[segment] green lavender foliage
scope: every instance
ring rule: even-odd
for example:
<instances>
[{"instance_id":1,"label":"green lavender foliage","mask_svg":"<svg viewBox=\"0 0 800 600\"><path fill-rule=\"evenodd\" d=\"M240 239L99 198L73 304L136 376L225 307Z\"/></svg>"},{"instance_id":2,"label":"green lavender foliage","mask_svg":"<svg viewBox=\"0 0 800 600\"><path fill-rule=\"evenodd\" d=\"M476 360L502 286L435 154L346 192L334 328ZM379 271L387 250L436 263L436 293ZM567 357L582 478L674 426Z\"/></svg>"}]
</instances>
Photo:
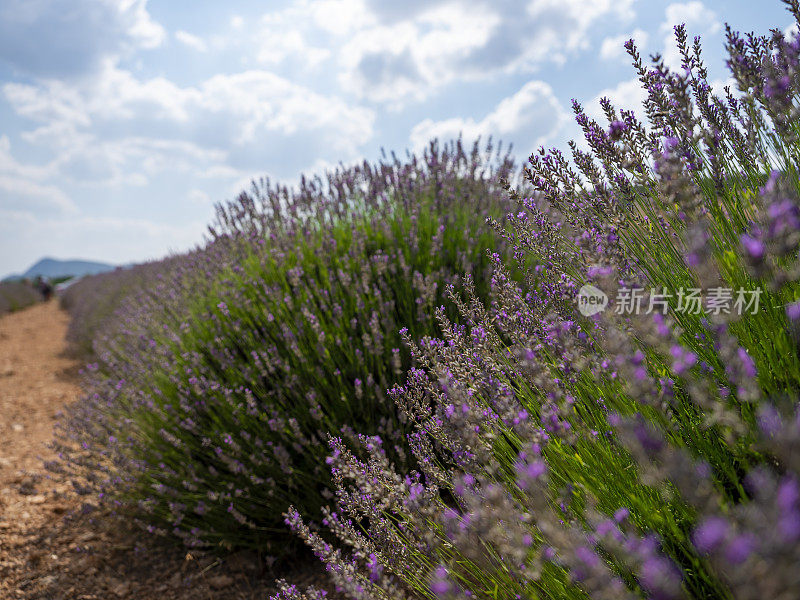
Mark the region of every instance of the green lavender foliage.
<instances>
[{"instance_id":1,"label":"green lavender foliage","mask_svg":"<svg viewBox=\"0 0 800 600\"><path fill-rule=\"evenodd\" d=\"M445 288L470 273L481 298L490 295L490 262L485 249L505 244L485 221L503 216L512 205L497 180L513 176L513 164L500 148L464 148L459 141L443 145L433 142L422 155L356 166L301 183L296 191L262 182L219 210L208 247L166 265L114 315L119 324L94 346L98 357L93 387L64 430L65 469L80 475L87 491L101 492L155 533L176 535L190 546L253 547L280 554L291 549L281 515L291 503L314 515L330 498L330 474L326 463L328 434L354 439L357 432L379 433L390 441L393 459L407 461L406 425L386 393L412 364L398 332L404 325L420 336L439 333L433 309L444 301Z\"/></svg>"}]
</instances>

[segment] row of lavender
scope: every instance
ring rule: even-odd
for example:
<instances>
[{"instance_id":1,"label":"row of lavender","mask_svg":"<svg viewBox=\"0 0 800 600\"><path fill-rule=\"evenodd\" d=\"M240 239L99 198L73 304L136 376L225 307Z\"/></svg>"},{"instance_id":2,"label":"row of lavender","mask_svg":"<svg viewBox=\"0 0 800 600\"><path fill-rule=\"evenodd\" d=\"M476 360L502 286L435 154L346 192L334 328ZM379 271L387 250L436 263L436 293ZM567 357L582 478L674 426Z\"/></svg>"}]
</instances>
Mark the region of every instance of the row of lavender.
<instances>
[{"instance_id":1,"label":"row of lavender","mask_svg":"<svg viewBox=\"0 0 800 600\"><path fill-rule=\"evenodd\" d=\"M70 313L70 321L66 336L69 352L76 357L85 360L91 360L95 352L95 343L101 343L105 334L112 331L117 311L122 310L128 298L144 288L150 280L165 270L167 260L140 264L89 276L83 277L58 294L60 307Z\"/></svg>"},{"instance_id":2,"label":"row of lavender","mask_svg":"<svg viewBox=\"0 0 800 600\"><path fill-rule=\"evenodd\" d=\"M354 453L336 436L330 441L336 499L320 524L291 508L286 520L324 562L340 590L354 598L593 598L787 600L800 597L800 203L800 34L742 35L728 29L729 68L739 90L712 94L699 46L680 25L674 29L683 64L681 72L670 72L659 58L645 67L632 41L627 46L646 92L646 124L604 102L608 126L590 120L576 102L573 108L590 150L570 145L572 161L556 150L532 156L524 175L537 193L521 195L506 238L517 260L527 259L535 268L494 255L493 296L489 305L452 287L450 304L459 309L459 323L438 310L443 336L405 339L417 364L391 394L415 430L409 437L418 469L392 463L385 438L361 436L361 452ZM321 598L324 594L283 583L279 598ZM526 273L524 286L508 276L512 266ZM785 2L800 23L800 8L794 0Z\"/></svg>"},{"instance_id":3,"label":"row of lavender","mask_svg":"<svg viewBox=\"0 0 800 600\"><path fill-rule=\"evenodd\" d=\"M364 164L302 182L296 191L262 181L219 210L207 245L190 253L86 282L74 291L72 341L79 345L91 338L95 361L89 365L88 394L61 426L60 461L51 467L69 474L78 490L99 497L132 516L154 534L181 538L188 546L251 547L277 555L292 553L296 539L283 523L283 513L293 503L315 519L331 497L331 475L325 463L329 433L357 442L357 434L381 435L398 464L413 464L406 437L411 427L386 393L412 365L410 353L398 331L407 326L414 336L442 335L433 310L445 301L445 287L470 276L479 297L488 298L491 270L486 248L507 246L486 221L504 216L513 205L498 181L516 172L507 152L490 144L468 148L458 141L443 145L433 142L421 156L385 157L378 165Z\"/></svg>"}]
</instances>

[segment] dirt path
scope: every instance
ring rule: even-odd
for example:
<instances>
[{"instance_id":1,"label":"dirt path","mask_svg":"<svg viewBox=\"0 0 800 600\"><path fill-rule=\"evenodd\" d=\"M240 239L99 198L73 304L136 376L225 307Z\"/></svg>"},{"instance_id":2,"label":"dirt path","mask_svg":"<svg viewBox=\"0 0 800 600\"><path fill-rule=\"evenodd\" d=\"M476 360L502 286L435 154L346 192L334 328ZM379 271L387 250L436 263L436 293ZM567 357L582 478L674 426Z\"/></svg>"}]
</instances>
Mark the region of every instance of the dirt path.
<instances>
[{"instance_id":1,"label":"dirt path","mask_svg":"<svg viewBox=\"0 0 800 600\"><path fill-rule=\"evenodd\" d=\"M78 397L79 391L76 379L77 367L75 362L63 356L65 348L64 336L68 320L67 314L59 310L54 301L0 317L0 441L0 500L8 505L10 489L22 471L39 471L41 462L38 456L49 455L46 445L52 437L53 422L58 412ZM7 521L10 515L0 513L0 523Z\"/></svg>"},{"instance_id":2,"label":"dirt path","mask_svg":"<svg viewBox=\"0 0 800 600\"><path fill-rule=\"evenodd\" d=\"M17 589L22 584L21 578L27 567L47 559L44 553L37 557L36 550L28 544L37 531L50 527L76 506L65 485L51 481L42 467L42 459L52 459L52 452L46 447L52 436L54 422L60 410L78 398L77 367L75 362L63 356L68 315L58 309L57 303L49 302L0 317L0 594L3 598L18 597Z\"/></svg>"},{"instance_id":3,"label":"dirt path","mask_svg":"<svg viewBox=\"0 0 800 600\"><path fill-rule=\"evenodd\" d=\"M277 574L266 569L264 560L251 553L239 553L222 559L177 547L158 545L142 536L139 530L75 495L67 483L53 479L41 463L54 457L48 447L58 413L80 396L78 363L64 355L68 315L59 309L56 300L0 317L0 599L87 600L123 599L127 600L266 599L274 592L273 582ZM318 564L301 558L280 575L300 585L321 579Z\"/></svg>"},{"instance_id":4,"label":"dirt path","mask_svg":"<svg viewBox=\"0 0 800 600\"><path fill-rule=\"evenodd\" d=\"M41 458L53 458L46 444L52 439L53 424L59 412L79 396L76 362L63 356L68 315L59 310L54 301L0 317L0 518L1 546L5 548L16 532L22 529L40 525L66 509L64 505L40 493L40 488L46 488Z\"/></svg>"}]
</instances>

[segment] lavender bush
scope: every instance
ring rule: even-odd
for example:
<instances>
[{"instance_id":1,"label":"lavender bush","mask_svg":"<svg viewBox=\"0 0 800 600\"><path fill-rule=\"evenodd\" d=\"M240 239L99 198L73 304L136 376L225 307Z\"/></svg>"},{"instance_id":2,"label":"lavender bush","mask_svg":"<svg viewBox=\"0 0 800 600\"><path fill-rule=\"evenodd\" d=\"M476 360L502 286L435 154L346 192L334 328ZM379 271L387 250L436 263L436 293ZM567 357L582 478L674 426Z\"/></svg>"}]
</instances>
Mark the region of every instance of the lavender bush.
<instances>
[{"instance_id":1,"label":"lavender bush","mask_svg":"<svg viewBox=\"0 0 800 600\"><path fill-rule=\"evenodd\" d=\"M43 299L41 295L30 283L23 281L10 281L8 282L0 282L0 315L27 307Z\"/></svg>"},{"instance_id":2,"label":"lavender bush","mask_svg":"<svg viewBox=\"0 0 800 600\"><path fill-rule=\"evenodd\" d=\"M380 436L360 436L365 460L335 436L329 441L337 501L319 524L292 508L286 521L327 565L334 582L352 598L700 598L791 599L800 595L800 406L798 399L800 343L800 179L797 168L800 35L743 36L728 30L729 66L739 89L717 97L710 89L697 38L689 45L683 26L674 30L684 64L681 73L669 72L658 56L645 68L632 41L627 46L649 96L645 104L648 125L604 102L607 128L589 119L576 102L575 111L590 150L571 144L572 162L556 149L532 156L525 175L535 194L512 194L519 202L506 237L519 261L534 259L523 288L509 276L509 267L525 267L496 255L491 304L450 287L451 303L462 317L457 324L438 308L443 337L405 337L417 365L391 394L416 430L408 437L419 469L393 464ZM614 300L605 311L590 311L579 299L601 291ZM314 587L303 592L285 582L276 598L322 598ZM692 289L704 291L698 310L686 305ZM800 6L792 0L786 4L800 23Z\"/></svg>"},{"instance_id":3,"label":"lavender bush","mask_svg":"<svg viewBox=\"0 0 800 600\"><path fill-rule=\"evenodd\" d=\"M325 178L304 179L295 191L263 181L219 210L209 246L161 266L115 316L116 326L94 345L97 356L90 395L74 409L61 441L64 460L56 467L71 473L79 490L96 493L133 515L153 533L177 535L189 546L257 547L278 554L288 548L282 514L291 503L314 515L330 498L330 471L325 463L329 433L356 442L356 431L382 435L394 460L403 465L407 461L406 423L386 393L412 364L398 332L405 325L417 336L440 334L433 309L444 301L444 289L469 272L479 298L489 297L490 260L483 249L505 244L485 222L502 216L513 206L497 180L513 175L513 164L501 148L464 148L460 141L444 145L432 143L422 156L385 158L380 164L343 168Z\"/></svg>"},{"instance_id":4,"label":"lavender bush","mask_svg":"<svg viewBox=\"0 0 800 600\"><path fill-rule=\"evenodd\" d=\"M105 332L112 331L116 321L115 313L125 304L128 299L140 292L157 273L165 270L165 261L158 261L84 277L72 284L59 295L60 306L70 313L70 322L66 336L71 354L86 360L92 360L95 354L94 345L104 337Z\"/></svg>"}]
</instances>

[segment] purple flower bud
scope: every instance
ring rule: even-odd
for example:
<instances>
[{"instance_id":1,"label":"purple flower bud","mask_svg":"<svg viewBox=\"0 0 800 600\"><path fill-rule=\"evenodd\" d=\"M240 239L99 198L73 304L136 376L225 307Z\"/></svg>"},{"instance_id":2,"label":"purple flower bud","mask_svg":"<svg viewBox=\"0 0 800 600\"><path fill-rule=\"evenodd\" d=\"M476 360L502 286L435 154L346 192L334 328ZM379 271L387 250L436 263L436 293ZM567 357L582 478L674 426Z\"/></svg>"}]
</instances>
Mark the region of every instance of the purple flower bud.
<instances>
[{"instance_id":1,"label":"purple flower bud","mask_svg":"<svg viewBox=\"0 0 800 600\"><path fill-rule=\"evenodd\" d=\"M626 520L629 516L629 510L626 508L619 508L614 514L614 519L617 523L621 523Z\"/></svg>"},{"instance_id":2,"label":"purple flower bud","mask_svg":"<svg viewBox=\"0 0 800 600\"><path fill-rule=\"evenodd\" d=\"M778 488L776 496L776 503L782 512L788 512L796 510L800 504L800 488L797 481L793 478L787 476L781 483Z\"/></svg>"},{"instance_id":3,"label":"purple flower bud","mask_svg":"<svg viewBox=\"0 0 800 600\"><path fill-rule=\"evenodd\" d=\"M693 540L695 546L700 552L709 553L717 549L727 536L729 531L729 524L724 518L718 517L710 517L703 521L694 531Z\"/></svg>"},{"instance_id":4,"label":"purple flower bud","mask_svg":"<svg viewBox=\"0 0 800 600\"><path fill-rule=\"evenodd\" d=\"M710 465L704 461L700 461L695 466L695 474L702 479L708 480L712 476L713 472Z\"/></svg>"},{"instance_id":5,"label":"purple flower bud","mask_svg":"<svg viewBox=\"0 0 800 600\"><path fill-rule=\"evenodd\" d=\"M537 479L546 472L546 464L542 461L535 461L537 462L530 463L525 470L525 475L530 479Z\"/></svg>"},{"instance_id":6,"label":"purple flower bud","mask_svg":"<svg viewBox=\"0 0 800 600\"><path fill-rule=\"evenodd\" d=\"M436 596L443 597L449 594L451 590L451 585L448 579L448 574L447 569L443 566L439 566L434 572L430 587L430 589Z\"/></svg>"},{"instance_id":7,"label":"purple flower bud","mask_svg":"<svg viewBox=\"0 0 800 600\"><path fill-rule=\"evenodd\" d=\"M746 376L751 378L756 376L757 372L754 361L750 356L745 349L740 347L737 352L743 370Z\"/></svg>"},{"instance_id":8,"label":"purple flower bud","mask_svg":"<svg viewBox=\"0 0 800 600\"><path fill-rule=\"evenodd\" d=\"M792 321L796 321L800 320L800 301L799 301L788 304L786 307L786 314L788 318Z\"/></svg>"},{"instance_id":9,"label":"purple flower bud","mask_svg":"<svg viewBox=\"0 0 800 600\"><path fill-rule=\"evenodd\" d=\"M584 546L579 546L574 552L577 559L587 566L592 567L598 567L601 563L600 559L592 549Z\"/></svg>"},{"instance_id":10,"label":"purple flower bud","mask_svg":"<svg viewBox=\"0 0 800 600\"><path fill-rule=\"evenodd\" d=\"M674 137L666 137L664 143L665 153L675 149L679 144L678 138Z\"/></svg>"},{"instance_id":11,"label":"purple flower bud","mask_svg":"<svg viewBox=\"0 0 800 600\"><path fill-rule=\"evenodd\" d=\"M778 532L783 540L787 543L792 544L797 543L800 538L800 511L796 510L792 510L781 517L778 522Z\"/></svg>"},{"instance_id":12,"label":"purple flower bud","mask_svg":"<svg viewBox=\"0 0 800 600\"><path fill-rule=\"evenodd\" d=\"M746 234L742 234L740 237L740 241L743 248L752 259L760 260L764 257L765 249L763 242Z\"/></svg>"},{"instance_id":13,"label":"purple flower bud","mask_svg":"<svg viewBox=\"0 0 800 600\"><path fill-rule=\"evenodd\" d=\"M610 126L608 135L610 139L615 140L619 139L622 135L628 128L628 124L623 121L616 120L610 123Z\"/></svg>"},{"instance_id":14,"label":"purple flower bud","mask_svg":"<svg viewBox=\"0 0 800 600\"><path fill-rule=\"evenodd\" d=\"M775 435L781 430L782 424L782 420L780 414L776 408L768 404L764 404L759 409L758 418L758 425L764 435L768 437L771 437Z\"/></svg>"},{"instance_id":15,"label":"purple flower bud","mask_svg":"<svg viewBox=\"0 0 800 600\"><path fill-rule=\"evenodd\" d=\"M412 484L409 488L408 502L413 502L417 500L422 494L424 490L424 488L421 484L417 483L416 484Z\"/></svg>"},{"instance_id":16,"label":"purple flower bud","mask_svg":"<svg viewBox=\"0 0 800 600\"><path fill-rule=\"evenodd\" d=\"M612 521L607 519L602 521L597 525L596 529L596 533L601 537L605 537L617 530L616 524Z\"/></svg>"},{"instance_id":17,"label":"purple flower bud","mask_svg":"<svg viewBox=\"0 0 800 600\"><path fill-rule=\"evenodd\" d=\"M367 562L367 566L370 571L370 581L377 582L380 578L383 572L383 566L379 564L376 556L374 553L371 553Z\"/></svg>"},{"instance_id":18,"label":"purple flower bud","mask_svg":"<svg viewBox=\"0 0 800 600\"><path fill-rule=\"evenodd\" d=\"M728 561L734 565L744 563L755 550L757 543L755 538L752 534L746 533L737 536L728 544L725 552L725 556Z\"/></svg>"},{"instance_id":19,"label":"purple flower bud","mask_svg":"<svg viewBox=\"0 0 800 600\"><path fill-rule=\"evenodd\" d=\"M664 439L651 427L644 422L640 421L634 429L634 433L640 445L648 454L653 455L661 451L664 445Z\"/></svg>"},{"instance_id":20,"label":"purple flower bud","mask_svg":"<svg viewBox=\"0 0 800 600\"><path fill-rule=\"evenodd\" d=\"M677 568L668 558L656 555L648 557L641 566L640 579L644 588L648 590L652 598L659 600L670 600L682 597L680 584L682 579L680 571Z\"/></svg>"},{"instance_id":21,"label":"purple flower bud","mask_svg":"<svg viewBox=\"0 0 800 600\"><path fill-rule=\"evenodd\" d=\"M694 352L689 351L678 345L674 345L671 349L670 352L674 359L673 364L673 370L678 375L682 375L697 362L697 356Z\"/></svg>"}]
</instances>

